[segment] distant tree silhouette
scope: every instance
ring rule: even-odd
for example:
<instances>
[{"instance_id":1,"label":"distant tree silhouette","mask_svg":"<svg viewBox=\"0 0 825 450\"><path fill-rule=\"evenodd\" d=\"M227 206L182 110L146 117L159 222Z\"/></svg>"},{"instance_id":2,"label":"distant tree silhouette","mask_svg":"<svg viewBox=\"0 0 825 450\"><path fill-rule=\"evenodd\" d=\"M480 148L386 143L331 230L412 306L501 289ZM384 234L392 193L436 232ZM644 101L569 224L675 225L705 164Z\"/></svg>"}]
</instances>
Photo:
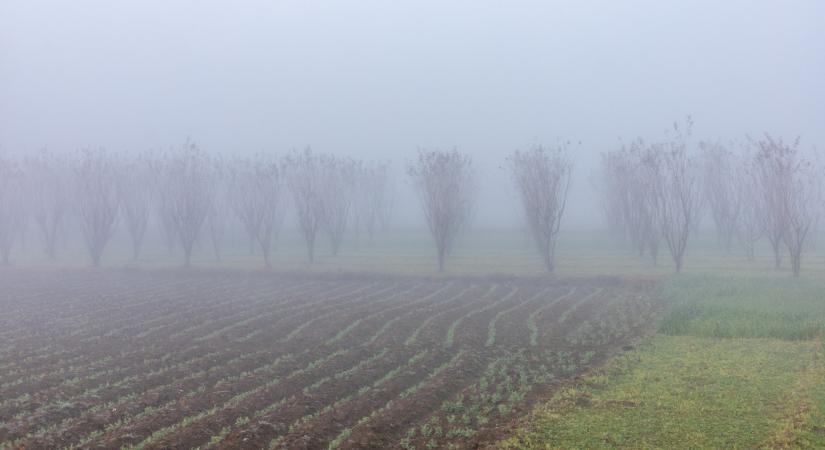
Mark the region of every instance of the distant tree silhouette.
<instances>
[{"instance_id":1,"label":"distant tree silhouette","mask_svg":"<svg viewBox=\"0 0 825 450\"><path fill-rule=\"evenodd\" d=\"M443 271L446 257L451 253L458 235L465 230L469 222L474 202L475 189L471 157L455 150L449 151L419 151L417 160L408 165L407 172L418 193L429 230L435 242L439 272Z\"/></svg>"},{"instance_id":2,"label":"distant tree silhouette","mask_svg":"<svg viewBox=\"0 0 825 450\"><path fill-rule=\"evenodd\" d=\"M120 197L118 193L119 172L115 158L104 150L83 150L76 164L75 172L78 212L81 228L86 246L91 258L93 266L99 266L103 252L115 232L120 208Z\"/></svg>"},{"instance_id":3,"label":"distant tree silhouette","mask_svg":"<svg viewBox=\"0 0 825 450\"><path fill-rule=\"evenodd\" d=\"M568 149L569 143L565 142L553 149L537 146L527 151L515 151L508 159L513 179L522 204L527 224L547 270L552 273L555 268L555 251L557 238L566 206L571 181L572 165Z\"/></svg>"}]
</instances>

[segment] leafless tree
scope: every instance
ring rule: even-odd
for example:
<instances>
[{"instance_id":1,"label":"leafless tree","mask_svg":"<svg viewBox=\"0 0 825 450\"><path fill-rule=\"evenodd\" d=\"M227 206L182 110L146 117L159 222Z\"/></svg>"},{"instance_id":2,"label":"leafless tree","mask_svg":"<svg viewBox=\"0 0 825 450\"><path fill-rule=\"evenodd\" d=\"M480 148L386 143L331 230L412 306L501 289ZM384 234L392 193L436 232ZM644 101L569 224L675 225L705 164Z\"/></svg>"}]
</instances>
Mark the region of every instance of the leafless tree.
<instances>
[{"instance_id":1,"label":"leafless tree","mask_svg":"<svg viewBox=\"0 0 825 450\"><path fill-rule=\"evenodd\" d=\"M322 218L321 226L330 239L332 254L337 255L343 242L350 217L355 193L357 168L359 163L351 158L340 158L329 155L322 155L319 160L322 174L321 198Z\"/></svg>"},{"instance_id":2,"label":"leafless tree","mask_svg":"<svg viewBox=\"0 0 825 450\"><path fill-rule=\"evenodd\" d=\"M552 150L537 146L527 151L515 151L508 159L513 178L522 203L528 227L549 272L553 272L555 265L555 248L562 218L564 214L571 180L572 168L572 161L569 154L569 142L564 142Z\"/></svg>"},{"instance_id":3,"label":"leafless tree","mask_svg":"<svg viewBox=\"0 0 825 450\"><path fill-rule=\"evenodd\" d=\"M150 158L151 172L151 195L153 202L154 215L163 243L166 248L169 255L173 255L177 244L177 232L172 217L172 198L165 193L166 184L168 155L164 153L157 153Z\"/></svg>"},{"instance_id":4,"label":"leafless tree","mask_svg":"<svg viewBox=\"0 0 825 450\"><path fill-rule=\"evenodd\" d=\"M232 165L232 200L236 213L247 231L260 248L263 255L266 267L271 267L271 253L273 243L279 233L284 217L283 187L284 183L282 175L283 171L278 162L263 155L259 155L252 159L243 159L235 161Z\"/></svg>"},{"instance_id":5,"label":"leafless tree","mask_svg":"<svg viewBox=\"0 0 825 450\"><path fill-rule=\"evenodd\" d=\"M628 160L623 152L612 151L601 154L599 171L595 175L592 180L595 189L599 192L600 204L607 228L612 237L624 241L628 236L625 217L626 213L627 183Z\"/></svg>"},{"instance_id":6,"label":"leafless tree","mask_svg":"<svg viewBox=\"0 0 825 450\"><path fill-rule=\"evenodd\" d=\"M144 154L133 157L125 157L120 167L120 172L118 178L118 193L120 200L121 212L124 219L131 243L133 260L136 261L139 257L147 231L153 203L152 196L153 192L151 185L153 176L151 172L152 164L149 154Z\"/></svg>"},{"instance_id":7,"label":"leafless tree","mask_svg":"<svg viewBox=\"0 0 825 450\"><path fill-rule=\"evenodd\" d=\"M656 187L661 174L661 156L656 146L649 146L640 138L625 145L619 150L604 154L602 158L602 173L605 180L604 202L609 205L604 211L609 214L608 218L617 232L624 232L632 245L640 257L648 252L655 265L658 261L659 244L662 238L657 209L659 205Z\"/></svg>"},{"instance_id":8,"label":"leafless tree","mask_svg":"<svg viewBox=\"0 0 825 450\"><path fill-rule=\"evenodd\" d=\"M416 161L409 163L407 171L419 195L428 227L435 241L439 272L443 271L445 259L451 253L458 235L468 226L474 202L475 189L471 157L455 150L449 151L432 151L420 150Z\"/></svg>"},{"instance_id":9,"label":"leafless tree","mask_svg":"<svg viewBox=\"0 0 825 450\"><path fill-rule=\"evenodd\" d=\"M306 244L309 263L314 262L315 244L318 231L322 224L323 218L323 174L319 157L308 148L302 151L295 151L285 158L285 165L287 186L291 192L301 234Z\"/></svg>"},{"instance_id":10,"label":"leafless tree","mask_svg":"<svg viewBox=\"0 0 825 450\"><path fill-rule=\"evenodd\" d=\"M4 265L9 265L12 248L17 240L21 238L21 234L26 223L27 207L24 197L24 175L21 167L16 161L0 156L0 251Z\"/></svg>"},{"instance_id":11,"label":"leafless tree","mask_svg":"<svg viewBox=\"0 0 825 450\"><path fill-rule=\"evenodd\" d=\"M377 230L387 227L384 222L388 222L392 204L392 190L390 184L390 164L385 161L364 163L359 165L356 177L354 198L355 204L356 232L359 233L362 228L366 232L368 241L372 241Z\"/></svg>"},{"instance_id":12,"label":"leafless tree","mask_svg":"<svg viewBox=\"0 0 825 450\"><path fill-rule=\"evenodd\" d=\"M802 256L809 244L809 239L821 216L821 191L822 187L821 180L817 175L813 166L810 162L803 162L791 182L788 203L788 226L783 240L790 254L793 276L800 277Z\"/></svg>"},{"instance_id":13,"label":"leafless tree","mask_svg":"<svg viewBox=\"0 0 825 450\"><path fill-rule=\"evenodd\" d=\"M165 198L166 210L170 220L174 225L178 240L184 252L184 266L189 267L191 263L191 256L195 243L198 238L211 207L215 195L214 176L214 167L210 156L201 150L195 143L188 141L182 148L172 153L165 163L164 181L162 194Z\"/></svg>"},{"instance_id":14,"label":"leafless tree","mask_svg":"<svg viewBox=\"0 0 825 450\"><path fill-rule=\"evenodd\" d=\"M388 173L387 177L388 177L382 201L378 203L377 211L378 211L377 215L378 228L385 236L389 231L392 225L395 203L396 187L394 179L391 174Z\"/></svg>"},{"instance_id":15,"label":"leafless tree","mask_svg":"<svg viewBox=\"0 0 825 450\"><path fill-rule=\"evenodd\" d=\"M764 198L761 194L761 189L754 157L745 146L734 172L734 181L736 189L736 196L735 200L739 205L740 210L736 224L736 234L740 244L744 248L747 260L752 262L755 258L755 245L765 235L765 213Z\"/></svg>"},{"instance_id":16,"label":"leafless tree","mask_svg":"<svg viewBox=\"0 0 825 450\"><path fill-rule=\"evenodd\" d=\"M776 140L767 134L765 139L754 141L757 151L755 158L755 163L760 190L764 207L763 228L766 236L772 247L774 258L775 268L780 269L784 251L783 244L788 225L787 208L788 194L792 177L793 166L796 162L796 150L798 146L798 140L790 147L780 140Z\"/></svg>"},{"instance_id":17,"label":"leafless tree","mask_svg":"<svg viewBox=\"0 0 825 450\"><path fill-rule=\"evenodd\" d=\"M681 272L683 266L685 253L690 235L700 218L703 201L703 194L698 160L689 153L688 142L692 128L692 119L688 116L686 126L682 128L674 123L672 139L662 147L662 169L656 189L658 202L657 212L663 239L667 244L675 264L677 273Z\"/></svg>"},{"instance_id":18,"label":"leafless tree","mask_svg":"<svg viewBox=\"0 0 825 450\"><path fill-rule=\"evenodd\" d=\"M81 153L75 167L75 179L77 187L77 202L80 224L83 236L92 261L92 266L99 266L102 254L106 246L115 232L120 208L120 200L118 194L118 181L119 173L115 158L104 150L86 150Z\"/></svg>"},{"instance_id":19,"label":"leafless tree","mask_svg":"<svg viewBox=\"0 0 825 450\"><path fill-rule=\"evenodd\" d=\"M660 144L652 144L646 145L640 138L631 148L634 164L633 178L630 182L635 221L638 245L640 250L640 256L646 248L654 264L658 266L660 244L664 237L660 219L662 205L661 196L661 181L663 177L663 168L664 162Z\"/></svg>"},{"instance_id":20,"label":"leafless tree","mask_svg":"<svg viewBox=\"0 0 825 450\"><path fill-rule=\"evenodd\" d=\"M698 145L701 151L703 170L703 176L706 201L715 225L719 242L727 253L731 252L736 232L742 205L737 198L738 194L736 182L737 178L735 173L737 161L733 152L723 145L717 142L702 142Z\"/></svg>"},{"instance_id":21,"label":"leafless tree","mask_svg":"<svg viewBox=\"0 0 825 450\"><path fill-rule=\"evenodd\" d=\"M223 256L223 247L228 227L229 227L230 212L233 204L231 197L230 176L230 169L222 158L215 158L213 176L214 196L207 215L206 226L209 232L209 238L215 257L220 261Z\"/></svg>"},{"instance_id":22,"label":"leafless tree","mask_svg":"<svg viewBox=\"0 0 825 450\"><path fill-rule=\"evenodd\" d=\"M794 276L799 276L801 269L801 259L812 230L819 219L821 211L821 182L813 162L805 157L799 149L799 138L791 144L767 134L757 144L756 164L766 208L766 231L774 250L776 268L781 264L782 245L786 247L790 255ZM780 246L773 246L776 238L781 239Z\"/></svg>"},{"instance_id":23,"label":"leafless tree","mask_svg":"<svg viewBox=\"0 0 825 450\"><path fill-rule=\"evenodd\" d=\"M65 223L66 216L71 209L71 175L68 162L66 159L50 153L44 150L33 157L25 159L25 174L28 182L26 189L30 195L32 216L40 233L46 253L51 260L56 258L58 240Z\"/></svg>"}]
</instances>

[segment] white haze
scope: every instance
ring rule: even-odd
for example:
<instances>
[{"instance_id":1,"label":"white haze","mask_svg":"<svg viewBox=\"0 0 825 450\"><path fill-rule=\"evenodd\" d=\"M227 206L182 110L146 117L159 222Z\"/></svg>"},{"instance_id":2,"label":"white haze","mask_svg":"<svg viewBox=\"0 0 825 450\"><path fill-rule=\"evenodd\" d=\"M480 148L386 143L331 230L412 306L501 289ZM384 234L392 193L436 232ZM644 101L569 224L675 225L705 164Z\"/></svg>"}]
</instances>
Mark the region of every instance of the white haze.
<instances>
[{"instance_id":1,"label":"white haze","mask_svg":"<svg viewBox=\"0 0 825 450\"><path fill-rule=\"evenodd\" d=\"M403 163L414 156L416 148L458 148L475 158L480 189L477 223L483 227L518 224L519 214L507 172L499 168L508 152L539 142L553 144L558 137L580 142L567 227L598 226L599 216L590 181L599 154L639 135L656 140L673 121L693 114L696 138L737 138L766 131L790 138L801 134L804 146L825 144L825 3L818 1L624 1L620 2L378 1L86 1L3 0L0 4L0 150L23 154L46 147L59 153L100 146L121 152L178 146L189 136L212 153L284 152L309 145L316 151L392 160L398 180L400 222L418 224L419 211L403 175Z\"/></svg>"}]
</instances>

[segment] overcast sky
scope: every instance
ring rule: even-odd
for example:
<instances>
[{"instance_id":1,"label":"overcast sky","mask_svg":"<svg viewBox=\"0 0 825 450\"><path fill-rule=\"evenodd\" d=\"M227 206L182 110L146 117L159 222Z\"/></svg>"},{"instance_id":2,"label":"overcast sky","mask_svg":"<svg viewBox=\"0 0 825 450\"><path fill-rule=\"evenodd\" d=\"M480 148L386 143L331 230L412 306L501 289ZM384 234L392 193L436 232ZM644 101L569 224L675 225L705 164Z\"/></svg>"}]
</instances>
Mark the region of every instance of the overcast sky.
<instances>
[{"instance_id":1,"label":"overcast sky","mask_svg":"<svg viewBox=\"0 0 825 450\"><path fill-rule=\"evenodd\" d=\"M0 0L0 149L21 154L45 147L60 152L89 146L132 151L178 145L190 137L212 152L282 152L311 145L316 151L393 159L398 173L417 148L458 148L474 156L481 184L480 222L505 225L516 221L508 176L498 168L507 152L538 142L552 143L558 138L581 141L569 226L578 226L595 218L589 182L598 153L618 147L620 137L658 139L674 120L693 114L697 138L731 138L765 131L790 137L802 135L803 145L825 147L825 1L571 1L567 2L473 1L211 1L195 0L85 1Z\"/></svg>"}]
</instances>

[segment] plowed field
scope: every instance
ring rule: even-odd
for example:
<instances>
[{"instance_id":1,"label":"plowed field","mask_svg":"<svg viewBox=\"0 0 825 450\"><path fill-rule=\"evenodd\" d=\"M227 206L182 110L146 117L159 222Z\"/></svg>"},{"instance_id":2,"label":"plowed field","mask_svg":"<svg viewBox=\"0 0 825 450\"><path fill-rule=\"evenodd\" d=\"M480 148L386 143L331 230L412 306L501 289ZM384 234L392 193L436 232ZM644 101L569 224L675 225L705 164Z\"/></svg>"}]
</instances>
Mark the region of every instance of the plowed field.
<instances>
[{"instance_id":1,"label":"plowed field","mask_svg":"<svg viewBox=\"0 0 825 450\"><path fill-rule=\"evenodd\" d=\"M555 387L595 366L645 332L659 308L650 286L612 280L543 281L510 279L426 279L370 276L294 275L208 271L6 270L0 273L0 416L0 448L418 448L475 448L503 435L514 418L553 393Z\"/></svg>"}]
</instances>

